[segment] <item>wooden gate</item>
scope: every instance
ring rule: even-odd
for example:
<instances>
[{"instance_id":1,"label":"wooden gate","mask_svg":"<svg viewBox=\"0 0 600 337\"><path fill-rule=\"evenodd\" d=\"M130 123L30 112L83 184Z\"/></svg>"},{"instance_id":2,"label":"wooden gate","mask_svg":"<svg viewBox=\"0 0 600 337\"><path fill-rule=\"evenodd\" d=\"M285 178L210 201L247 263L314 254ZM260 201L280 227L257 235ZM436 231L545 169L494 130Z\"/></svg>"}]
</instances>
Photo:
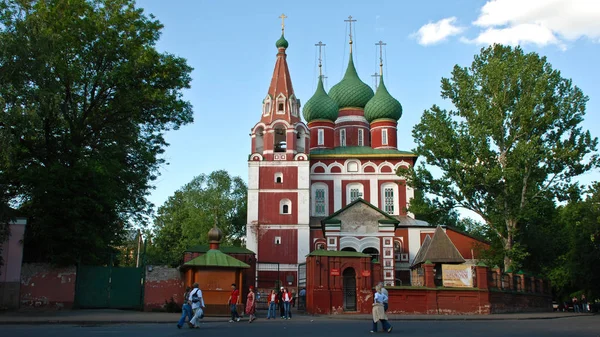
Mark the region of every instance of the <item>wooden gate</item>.
<instances>
[{"instance_id":1,"label":"wooden gate","mask_svg":"<svg viewBox=\"0 0 600 337\"><path fill-rule=\"evenodd\" d=\"M126 309L143 309L143 297L144 271L144 267L115 267L111 265L107 266L86 266L84 265L77 268L77 274L75 298L75 306L78 308L103 308Z\"/></svg>"}]
</instances>

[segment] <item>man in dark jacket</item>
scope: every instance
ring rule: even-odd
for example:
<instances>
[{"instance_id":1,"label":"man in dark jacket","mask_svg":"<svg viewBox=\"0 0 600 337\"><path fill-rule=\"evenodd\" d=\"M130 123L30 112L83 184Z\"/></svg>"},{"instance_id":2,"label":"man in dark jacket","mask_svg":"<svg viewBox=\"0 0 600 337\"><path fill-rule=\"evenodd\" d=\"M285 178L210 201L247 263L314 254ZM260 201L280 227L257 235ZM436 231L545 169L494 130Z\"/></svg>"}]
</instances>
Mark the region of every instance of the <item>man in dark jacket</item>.
<instances>
[{"instance_id":1,"label":"man in dark jacket","mask_svg":"<svg viewBox=\"0 0 600 337\"><path fill-rule=\"evenodd\" d=\"M285 313L283 297L283 293L284 287L280 287L280 289L277 295L278 297L278 301L279 305L280 313L281 318L285 318Z\"/></svg>"}]
</instances>

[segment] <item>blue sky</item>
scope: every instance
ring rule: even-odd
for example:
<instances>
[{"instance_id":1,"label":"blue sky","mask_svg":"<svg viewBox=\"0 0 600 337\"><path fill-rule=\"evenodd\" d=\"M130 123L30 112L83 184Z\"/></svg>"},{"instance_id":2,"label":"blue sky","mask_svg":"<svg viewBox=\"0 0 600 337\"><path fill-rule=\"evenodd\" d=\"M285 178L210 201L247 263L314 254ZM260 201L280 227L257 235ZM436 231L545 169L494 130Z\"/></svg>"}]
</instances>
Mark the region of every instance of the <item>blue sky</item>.
<instances>
[{"instance_id":1,"label":"blue sky","mask_svg":"<svg viewBox=\"0 0 600 337\"><path fill-rule=\"evenodd\" d=\"M315 91L318 73L316 42L323 41L326 45L324 52L324 66L327 90L341 79L348 60L347 25L344 21L351 14L355 20L354 53L356 67L362 80L373 86L374 78L370 76L378 70L378 56L375 43L381 40L387 44L384 54L384 73L389 92L402 103L404 112L398 126L400 150L414 149L411 131L423 112L434 104L449 107L440 97L440 78L449 76L453 65L468 66L480 49L494 42L521 45L526 52L534 51L546 56L555 69L559 69L564 77L571 78L589 97L585 126L595 137L599 136L600 84L600 1L586 0L493 0L383 1L379 0L313 1L274 1L138 0L137 5L156 16L165 26L157 48L185 58L194 69L192 87L183 94L193 104L195 122L167 135L168 147L164 156L169 164L163 167L149 200L159 207L171 195L195 176L221 169L247 180L247 160L250 149L250 130L260 119L261 103L267 92L275 61L275 41L281 36L279 14L287 14L285 35L289 43L287 58L296 95L304 104ZM585 183L600 179L598 171L584 175L580 180Z\"/></svg>"}]
</instances>

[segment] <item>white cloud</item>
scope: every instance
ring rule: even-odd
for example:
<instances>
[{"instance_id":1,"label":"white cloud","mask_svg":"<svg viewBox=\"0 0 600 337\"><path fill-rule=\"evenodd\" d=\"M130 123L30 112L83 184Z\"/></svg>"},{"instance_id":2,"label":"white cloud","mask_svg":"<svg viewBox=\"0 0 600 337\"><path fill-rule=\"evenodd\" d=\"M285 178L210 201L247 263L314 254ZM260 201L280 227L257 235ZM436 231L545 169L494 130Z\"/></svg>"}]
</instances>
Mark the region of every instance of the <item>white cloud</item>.
<instances>
[{"instance_id":1,"label":"white cloud","mask_svg":"<svg viewBox=\"0 0 600 337\"><path fill-rule=\"evenodd\" d=\"M472 25L482 28L477 37L473 39L461 38L463 42L482 44L500 43L513 45L522 44L535 44L539 46L556 45L562 48L566 48L565 43L585 37L595 41L600 41L600 0L489 0L481 9L480 15Z\"/></svg>"},{"instance_id":2,"label":"white cloud","mask_svg":"<svg viewBox=\"0 0 600 337\"><path fill-rule=\"evenodd\" d=\"M435 44L442 41L451 36L459 34L464 30L464 27L460 27L454 24L458 18L455 17L450 17L438 21L434 23L429 23L421 27L416 33L412 34L413 37L417 38L418 43L425 46Z\"/></svg>"}]
</instances>

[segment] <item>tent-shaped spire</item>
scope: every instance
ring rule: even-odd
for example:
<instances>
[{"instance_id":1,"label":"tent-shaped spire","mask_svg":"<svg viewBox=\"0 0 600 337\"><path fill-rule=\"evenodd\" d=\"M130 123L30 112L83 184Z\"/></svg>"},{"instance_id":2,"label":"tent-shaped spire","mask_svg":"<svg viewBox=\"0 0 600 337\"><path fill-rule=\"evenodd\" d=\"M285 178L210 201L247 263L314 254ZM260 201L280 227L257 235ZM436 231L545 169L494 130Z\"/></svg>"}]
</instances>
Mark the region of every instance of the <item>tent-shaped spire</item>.
<instances>
[{"instance_id":1,"label":"tent-shaped spire","mask_svg":"<svg viewBox=\"0 0 600 337\"><path fill-rule=\"evenodd\" d=\"M426 239L418 252L412 265L413 267L428 261L435 263L464 263L465 260L447 235L440 225L438 226L433 236L429 241Z\"/></svg>"}]
</instances>

